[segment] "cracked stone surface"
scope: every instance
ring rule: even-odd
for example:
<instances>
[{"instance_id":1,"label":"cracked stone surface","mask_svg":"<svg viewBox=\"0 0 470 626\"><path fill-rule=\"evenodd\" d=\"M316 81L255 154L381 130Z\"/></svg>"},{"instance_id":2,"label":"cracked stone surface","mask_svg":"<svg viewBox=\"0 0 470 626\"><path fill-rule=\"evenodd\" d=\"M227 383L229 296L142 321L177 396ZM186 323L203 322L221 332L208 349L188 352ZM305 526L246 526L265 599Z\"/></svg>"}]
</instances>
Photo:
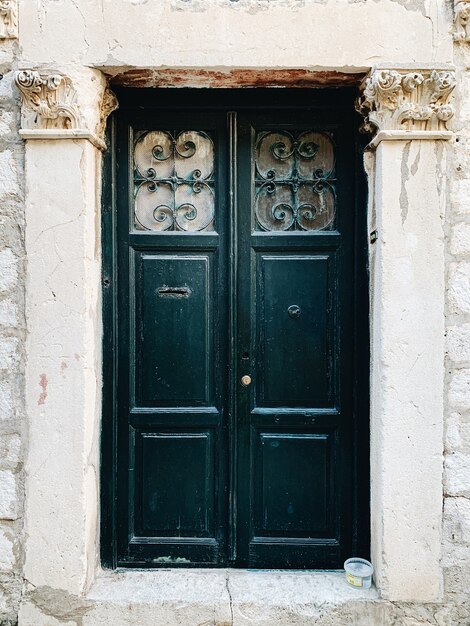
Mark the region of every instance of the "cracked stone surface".
<instances>
[{"instance_id":1,"label":"cracked stone surface","mask_svg":"<svg viewBox=\"0 0 470 626\"><path fill-rule=\"evenodd\" d=\"M358 590L348 586L342 573L298 572L282 572L217 570L167 571L127 571L114 574L101 573L84 600L48 589L36 589L27 595L20 611L20 624L27 626L53 626L57 622L85 626L127 626L138 623L143 626L339 626L346 624L360 626L466 626L470 617L470 606L468 602L447 605L437 604L420 605L380 601L376 589Z\"/></svg>"}]
</instances>

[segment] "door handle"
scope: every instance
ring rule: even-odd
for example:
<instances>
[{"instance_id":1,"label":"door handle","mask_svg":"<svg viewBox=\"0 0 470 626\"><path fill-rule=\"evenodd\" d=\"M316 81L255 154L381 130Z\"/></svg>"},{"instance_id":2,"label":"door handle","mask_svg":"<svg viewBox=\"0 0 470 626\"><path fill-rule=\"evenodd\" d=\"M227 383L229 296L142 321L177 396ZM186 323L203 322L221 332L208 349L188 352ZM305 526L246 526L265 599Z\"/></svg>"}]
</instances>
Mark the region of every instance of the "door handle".
<instances>
[{"instance_id":1,"label":"door handle","mask_svg":"<svg viewBox=\"0 0 470 626\"><path fill-rule=\"evenodd\" d=\"M243 375L241 379L241 384L246 387L250 385L252 381L251 376L247 375Z\"/></svg>"}]
</instances>

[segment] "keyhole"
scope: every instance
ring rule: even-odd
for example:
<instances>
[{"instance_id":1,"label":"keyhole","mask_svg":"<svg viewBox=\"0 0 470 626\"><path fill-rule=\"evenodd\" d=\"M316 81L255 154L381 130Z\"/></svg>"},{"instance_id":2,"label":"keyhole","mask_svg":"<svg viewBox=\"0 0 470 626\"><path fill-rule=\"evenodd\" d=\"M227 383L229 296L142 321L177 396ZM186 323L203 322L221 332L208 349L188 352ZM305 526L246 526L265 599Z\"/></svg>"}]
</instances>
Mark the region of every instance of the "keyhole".
<instances>
[{"instance_id":1,"label":"keyhole","mask_svg":"<svg viewBox=\"0 0 470 626\"><path fill-rule=\"evenodd\" d=\"M292 305L288 307L288 313L291 318L295 319L300 317L301 311L300 307L296 305Z\"/></svg>"}]
</instances>

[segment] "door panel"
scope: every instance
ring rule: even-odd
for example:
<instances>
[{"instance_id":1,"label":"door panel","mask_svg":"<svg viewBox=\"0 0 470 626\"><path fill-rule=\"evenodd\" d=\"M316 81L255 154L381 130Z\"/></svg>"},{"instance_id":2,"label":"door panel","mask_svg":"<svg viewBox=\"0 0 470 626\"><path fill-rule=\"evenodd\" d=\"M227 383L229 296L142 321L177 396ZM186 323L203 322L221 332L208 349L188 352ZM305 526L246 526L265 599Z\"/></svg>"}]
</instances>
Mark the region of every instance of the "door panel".
<instances>
[{"instance_id":1,"label":"door panel","mask_svg":"<svg viewBox=\"0 0 470 626\"><path fill-rule=\"evenodd\" d=\"M159 433L140 433L141 441L137 443L136 454L140 460L138 481L141 504L136 510L137 515L141 510L141 521L140 528L142 536L180 537L211 536L213 532L213 514L215 509L214 494L214 457L212 432L186 433Z\"/></svg>"},{"instance_id":2,"label":"door panel","mask_svg":"<svg viewBox=\"0 0 470 626\"><path fill-rule=\"evenodd\" d=\"M257 274L259 278L258 307L256 318L258 326L257 352L258 356L256 383L257 395L257 406L299 407L326 406L331 404L331 387L334 380L333 367L334 338L333 311L335 298L331 283L331 255L261 254L257 266Z\"/></svg>"},{"instance_id":3,"label":"door panel","mask_svg":"<svg viewBox=\"0 0 470 626\"><path fill-rule=\"evenodd\" d=\"M331 514L330 503L333 499L330 492L332 486L331 473L331 443L327 434L317 434L265 432L259 434L257 455L260 459L255 464L255 535L260 536L268 536L309 537L314 532L323 535L331 528Z\"/></svg>"},{"instance_id":4,"label":"door panel","mask_svg":"<svg viewBox=\"0 0 470 626\"><path fill-rule=\"evenodd\" d=\"M135 280L131 285L131 290L135 288L136 311L135 316L135 381L137 406L184 406L209 405L212 396L214 368L213 333L213 274L211 266L211 255L205 254L192 255L184 254L177 255L140 253L136 254Z\"/></svg>"},{"instance_id":5,"label":"door panel","mask_svg":"<svg viewBox=\"0 0 470 626\"><path fill-rule=\"evenodd\" d=\"M356 528L359 513L358 470L355 449L368 413L359 414L358 392L367 388L367 369L355 331L364 297L359 287L357 267L364 241L356 208L352 99L333 107L334 97L302 92L277 94L274 104L271 94L223 92L210 109L205 109L201 93L167 90L148 106L127 104L124 96L114 131L115 161L112 165L113 199L112 228L105 232L105 265L111 259L113 282L104 297L110 332L105 329L104 345L112 366L104 395L112 399L110 421L114 428L103 432L103 448L114 468L111 482L103 482L103 492L112 493L112 514L103 509L104 544L110 527L114 566L173 567L337 568L360 545Z\"/></svg>"}]
</instances>

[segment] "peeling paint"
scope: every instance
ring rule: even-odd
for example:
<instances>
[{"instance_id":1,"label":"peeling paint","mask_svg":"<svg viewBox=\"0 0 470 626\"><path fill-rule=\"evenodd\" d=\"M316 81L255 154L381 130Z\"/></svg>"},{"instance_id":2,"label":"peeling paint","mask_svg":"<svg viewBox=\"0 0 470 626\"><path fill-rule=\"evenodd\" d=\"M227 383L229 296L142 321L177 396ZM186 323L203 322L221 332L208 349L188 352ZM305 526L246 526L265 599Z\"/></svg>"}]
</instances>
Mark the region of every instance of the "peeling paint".
<instances>
[{"instance_id":1,"label":"peeling paint","mask_svg":"<svg viewBox=\"0 0 470 626\"><path fill-rule=\"evenodd\" d=\"M402 157L401 168L401 188L399 200L400 201L401 217L402 224L403 226L407 218L409 205L408 204L408 196L406 188L406 183L408 182L410 175L410 171L408 166L408 162L411 148L411 141L407 141L403 151Z\"/></svg>"},{"instance_id":2,"label":"peeling paint","mask_svg":"<svg viewBox=\"0 0 470 626\"><path fill-rule=\"evenodd\" d=\"M418 150L414 161L411 166L410 171L412 176L415 176L418 170L419 162L420 162L421 148L420 144L418 144Z\"/></svg>"},{"instance_id":3,"label":"peeling paint","mask_svg":"<svg viewBox=\"0 0 470 626\"><path fill-rule=\"evenodd\" d=\"M426 7L425 0L391 0L389 1L400 5L404 8L409 11L415 12L419 12L423 15L426 15ZM374 0L377 2L383 2L383 0Z\"/></svg>"},{"instance_id":4,"label":"peeling paint","mask_svg":"<svg viewBox=\"0 0 470 626\"><path fill-rule=\"evenodd\" d=\"M48 380L46 374L42 373L40 376L39 384L42 389L41 393L38 400L38 405L44 405L45 401L47 397L47 392Z\"/></svg>"},{"instance_id":5,"label":"peeling paint","mask_svg":"<svg viewBox=\"0 0 470 626\"><path fill-rule=\"evenodd\" d=\"M228 7L254 15L260 12L265 12L271 9L269 0L212 0L212 4L224 7ZM207 0L172 0L170 8L174 11L190 11L196 13L200 13L208 10L208 4ZM307 0L276 0L276 5L288 7L294 10L304 7ZM309 0L317 4L327 4L328 0Z\"/></svg>"},{"instance_id":6,"label":"peeling paint","mask_svg":"<svg viewBox=\"0 0 470 626\"><path fill-rule=\"evenodd\" d=\"M114 76L111 81L111 85L123 85L135 87L191 87L292 87L296 88L309 87L339 86L358 85L364 77L364 73L351 73L336 71L318 71L302 69L236 69L224 71L213 69L164 69L160 70L142 69L133 69L121 72Z\"/></svg>"},{"instance_id":7,"label":"peeling paint","mask_svg":"<svg viewBox=\"0 0 470 626\"><path fill-rule=\"evenodd\" d=\"M81 597L76 596L64 590L60 590L45 586L41 586L33 589L25 595L25 599L33 604L43 613L48 616L54 617L56 620L66 622L74 621L79 626L81 626L83 616L93 607L93 603Z\"/></svg>"}]
</instances>

